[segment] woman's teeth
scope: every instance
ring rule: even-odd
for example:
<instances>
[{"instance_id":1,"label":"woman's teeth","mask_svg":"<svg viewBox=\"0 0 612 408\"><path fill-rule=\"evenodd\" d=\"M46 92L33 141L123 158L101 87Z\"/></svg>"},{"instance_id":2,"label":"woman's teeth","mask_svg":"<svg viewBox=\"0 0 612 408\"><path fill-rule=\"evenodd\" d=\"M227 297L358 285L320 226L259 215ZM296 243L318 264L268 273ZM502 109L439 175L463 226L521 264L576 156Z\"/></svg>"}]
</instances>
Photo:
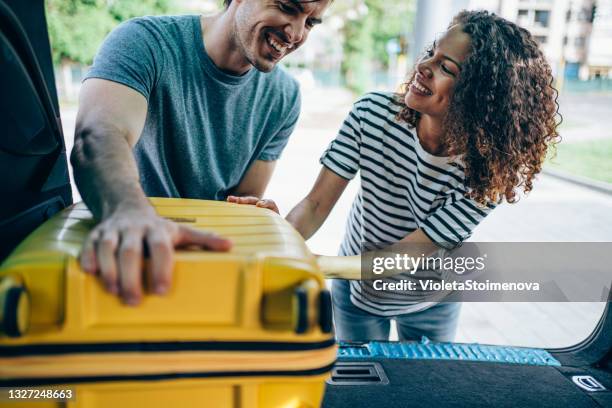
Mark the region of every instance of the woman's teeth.
<instances>
[{"instance_id":1,"label":"woman's teeth","mask_svg":"<svg viewBox=\"0 0 612 408\"><path fill-rule=\"evenodd\" d=\"M284 53L288 47L288 46L280 44L280 43L276 41L273 37L268 35L267 37L267 41L270 46L276 51L280 53Z\"/></svg>"},{"instance_id":2,"label":"woman's teeth","mask_svg":"<svg viewBox=\"0 0 612 408\"><path fill-rule=\"evenodd\" d=\"M418 90L423 93L428 95L432 95L432 92L428 90L428 89L421 85L415 80L412 83L413 86Z\"/></svg>"}]
</instances>

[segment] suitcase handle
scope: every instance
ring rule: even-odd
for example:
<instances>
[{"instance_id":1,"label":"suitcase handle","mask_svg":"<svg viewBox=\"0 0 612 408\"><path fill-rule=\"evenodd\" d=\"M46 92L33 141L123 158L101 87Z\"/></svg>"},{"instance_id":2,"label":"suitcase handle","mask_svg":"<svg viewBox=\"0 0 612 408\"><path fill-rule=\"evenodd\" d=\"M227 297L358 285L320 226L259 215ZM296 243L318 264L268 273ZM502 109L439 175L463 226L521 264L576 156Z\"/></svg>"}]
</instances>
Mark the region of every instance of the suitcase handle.
<instances>
[{"instance_id":1,"label":"suitcase handle","mask_svg":"<svg viewBox=\"0 0 612 408\"><path fill-rule=\"evenodd\" d=\"M15 276L7 276L0 281L0 333L10 337L20 337L28 331L30 322L30 297L28 292L21 279Z\"/></svg>"}]
</instances>

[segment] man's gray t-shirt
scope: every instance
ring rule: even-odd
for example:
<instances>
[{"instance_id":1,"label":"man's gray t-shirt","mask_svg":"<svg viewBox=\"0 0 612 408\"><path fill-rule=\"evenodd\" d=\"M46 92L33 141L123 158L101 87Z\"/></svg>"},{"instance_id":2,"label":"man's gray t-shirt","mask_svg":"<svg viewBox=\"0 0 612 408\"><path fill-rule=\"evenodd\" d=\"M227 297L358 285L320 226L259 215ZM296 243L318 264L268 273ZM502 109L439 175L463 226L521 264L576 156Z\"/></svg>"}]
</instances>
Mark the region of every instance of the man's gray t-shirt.
<instances>
[{"instance_id":1,"label":"man's gray t-shirt","mask_svg":"<svg viewBox=\"0 0 612 408\"><path fill-rule=\"evenodd\" d=\"M121 24L107 38L98 53L86 78L102 78L126 85L141 93L148 100L148 111L142 134L134 149L142 186L147 196L199 198L223 200L239 183L251 164L256 160L272 161L279 157L298 119L300 108L300 94L297 82L278 66L269 73L262 73L253 68L241 76L230 75L218 69L205 51L199 16L190 15L136 18Z\"/></svg>"}]
</instances>

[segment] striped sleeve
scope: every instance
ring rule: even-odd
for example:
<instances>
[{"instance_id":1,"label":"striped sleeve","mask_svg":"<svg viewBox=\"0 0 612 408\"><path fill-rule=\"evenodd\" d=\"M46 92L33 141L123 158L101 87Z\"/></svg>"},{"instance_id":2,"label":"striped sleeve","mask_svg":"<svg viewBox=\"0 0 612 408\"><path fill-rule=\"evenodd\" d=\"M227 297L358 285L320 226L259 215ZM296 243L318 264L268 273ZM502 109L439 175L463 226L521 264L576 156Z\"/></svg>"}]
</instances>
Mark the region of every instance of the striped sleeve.
<instances>
[{"instance_id":1,"label":"striped sleeve","mask_svg":"<svg viewBox=\"0 0 612 408\"><path fill-rule=\"evenodd\" d=\"M450 200L426 218L422 224L421 227L424 232L434 243L440 247L448 249L454 249L471 236L473 229L491 212L494 207L493 205L485 207L480 206L474 201L465 197L460 197L462 198Z\"/></svg>"},{"instance_id":2,"label":"striped sleeve","mask_svg":"<svg viewBox=\"0 0 612 408\"><path fill-rule=\"evenodd\" d=\"M354 177L359 169L359 164L361 137L361 119L357 106L361 101L357 101L354 105L351 111L344 121L336 137L330 144L323 154L320 159L320 163L341 177L350 180Z\"/></svg>"}]
</instances>

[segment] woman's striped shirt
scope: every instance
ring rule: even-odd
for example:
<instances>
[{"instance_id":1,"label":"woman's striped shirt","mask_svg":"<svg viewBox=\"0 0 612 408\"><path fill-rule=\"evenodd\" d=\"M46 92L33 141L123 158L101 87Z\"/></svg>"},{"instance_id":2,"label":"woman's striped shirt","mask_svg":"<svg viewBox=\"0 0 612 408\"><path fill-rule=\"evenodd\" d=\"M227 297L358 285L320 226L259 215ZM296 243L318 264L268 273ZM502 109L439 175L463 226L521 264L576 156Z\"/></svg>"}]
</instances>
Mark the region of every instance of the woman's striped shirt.
<instances>
[{"instance_id":1,"label":"woman's striped shirt","mask_svg":"<svg viewBox=\"0 0 612 408\"><path fill-rule=\"evenodd\" d=\"M397 242L419 228L439 247L449 249L458 245L470 236L473 229L491 210L494 206L482 207L465 195L464 175L459 157L441 157L430 154L423 149L414 130L408 129L407 125L395 118L402 107L395 94L374 92L365 95L355 103L336 137L321 157L321 163L339 176L350 180L360 171L361 186L351 208L339 254L343 256L360 254L364 248ZM420 311L432 306L436 302L424 302L408 293L390 298L357 281L351 281L351 301L358 307L375 315L389 316ZM415 276L399 275L395 279L415 279Z\"/></svg>"}]
</instances>

